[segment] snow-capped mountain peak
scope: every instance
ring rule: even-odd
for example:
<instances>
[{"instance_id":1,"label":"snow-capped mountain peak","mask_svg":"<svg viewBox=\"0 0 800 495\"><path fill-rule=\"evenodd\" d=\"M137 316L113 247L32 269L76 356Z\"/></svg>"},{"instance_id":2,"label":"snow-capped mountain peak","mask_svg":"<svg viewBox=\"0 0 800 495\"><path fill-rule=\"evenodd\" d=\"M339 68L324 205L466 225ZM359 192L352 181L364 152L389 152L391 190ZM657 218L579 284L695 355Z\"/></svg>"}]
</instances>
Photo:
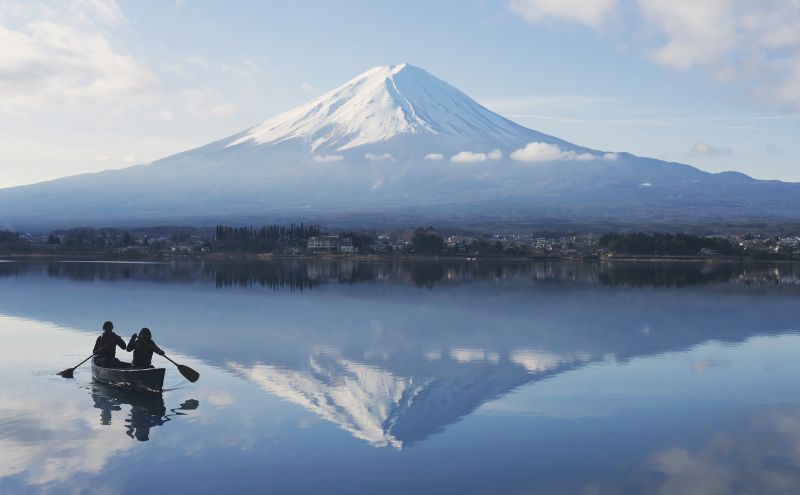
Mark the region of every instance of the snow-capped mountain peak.
<instances>
[{"instance_id":1,"label":"snow-capped mountain peak","mask_svg":"<svg viewBox=\"0 0 800 495\"><path fill-rule=\"evenodd\" d=\"M308 103L237 134L145 165L0 190L0 222L10 225L61 227L88 225L159 224L163 222L204 223L234 221L287 223L301 221L359 226L434 224L443 225L533 224L537 219L547 225L555 219L577 221L686 222L691 219L747 218L757 220L784 218L796 220L800 185L756 180L737 174L710 174L685 165L585 148L521 126L485 108L459 90L419 68L404 64L376 67Z\"/></svg>"},{"instance_id":2,"label":"snow-capped mountain peak","mask_svg":"<svg viewBox=\"0 0 800 495\"><path fill-rule=\"evenodd\" d=\"M225 147L229 147L245 144L275 144L291 140L298 140L304 143L313 151L341 152L364 145L386 142L398 136L411 135L425 135L463 143L483 143L489 141L495 145L516 145L530 138L531 131L488 110L457 89L420 68L407 64L374 67L337 88L326 93L301 106L270 119L234 137Z\"/></svg>"}]
</instances>

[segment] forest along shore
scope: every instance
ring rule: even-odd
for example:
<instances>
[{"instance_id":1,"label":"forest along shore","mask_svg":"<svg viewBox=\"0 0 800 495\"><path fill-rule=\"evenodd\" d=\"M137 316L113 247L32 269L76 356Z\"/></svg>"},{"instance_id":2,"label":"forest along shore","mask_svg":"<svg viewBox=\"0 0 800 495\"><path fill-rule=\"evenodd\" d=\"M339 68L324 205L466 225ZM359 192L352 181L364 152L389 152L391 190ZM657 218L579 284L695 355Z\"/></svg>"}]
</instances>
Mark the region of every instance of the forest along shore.
<instances>
[{"instance_id":1,"label":"forest along shore","mask_svg":"<svg viewBox=\"0 0 800 495\"><path fill-rule=\"evenodd\" d=\"M760 234L700 235L681 233L624 233L586 234L542 232L480 234L442 231L429 227L387 232L365 231L343 231L331 233L315 226L289 224L285 226L275 225L261 228L217 226L214 230L188 227L160 227L131 230L79 228L40 234L0 231L0 256L8 258L65 257L80 259L159 260L179 257L193 257L212 260L230 259L333 258L377 259L399 257L422 258L510 259L523 260L592 259L676 261L800 261L800 235L764 235Z\"/></svg>"}]
</instances>

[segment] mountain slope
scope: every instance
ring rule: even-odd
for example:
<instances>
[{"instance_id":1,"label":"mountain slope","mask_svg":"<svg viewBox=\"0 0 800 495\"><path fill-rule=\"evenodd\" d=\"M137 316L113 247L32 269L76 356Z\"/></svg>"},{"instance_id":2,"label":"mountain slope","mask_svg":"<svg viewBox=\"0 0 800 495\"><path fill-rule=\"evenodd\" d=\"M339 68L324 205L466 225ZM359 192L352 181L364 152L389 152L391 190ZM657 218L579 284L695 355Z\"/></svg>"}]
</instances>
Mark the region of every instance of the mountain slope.
<instances>
[{"instance_id":1,"label":"mountain slope","mask_svg":"<svg viewBox=\"0 0 800 495\"><path fill-rule=\"evenodd\" d=\"M410 135L452 140L463 144L504 145L514 146L533 138L555 142L560 142L554 138L533 132L493 113L477 104L462 92L418 68L404 65L375 67L345 84L295 109L277 116L247 131L226 145L228 147L244 144L276 144L296 138L307 143L312 151L339 152L370 144L382 143L399 136Z\"/></svg>"},{"instance_id":2,"label":"mountain slope","mask_svg":"<svg viewBox=\"0 0 800 495\"><path fill-rule=\"evenodd\" d=\"M308 221L396 225L419 221L467 225L479 222L534 222L555 219L589 221L710 221L734 217L754 219L797 218L800 201L800 185L758 180L739 174L710 174L685 165L584 148L519 125L484 108L457 89L412 65L376 67L318 98L228 138L145 165L0 190L0 225L12 226L100 224L209 223L221 221Z\"/></svg>"}]
</instances>

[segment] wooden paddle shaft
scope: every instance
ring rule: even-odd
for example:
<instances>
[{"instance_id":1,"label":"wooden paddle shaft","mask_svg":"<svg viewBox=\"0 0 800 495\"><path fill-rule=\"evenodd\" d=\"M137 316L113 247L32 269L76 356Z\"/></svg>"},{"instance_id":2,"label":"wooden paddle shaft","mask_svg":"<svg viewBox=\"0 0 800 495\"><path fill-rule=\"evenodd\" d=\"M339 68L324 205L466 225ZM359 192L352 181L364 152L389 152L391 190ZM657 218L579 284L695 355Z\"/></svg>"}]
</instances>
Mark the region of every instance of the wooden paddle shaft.
<instances>
[{"instance_id":1,"label":"wooden paddle shaft","mask_svg":"<svg viewBox=\"0 0 800 495\"><path fill-rule=\"evenodd\" d=\"M92 354L79 363L75 366L66 370L65 370L60 373L63 373L70 370L71 370L73 373L75 369L79 367L91 358L96 356L96 354ZM103 351L112 346L117 344L113 343L112 345L108 345L102 348L101 351Z\"/></svg>"},{"instance_id":2,"label":"wooden paddle shaft","mask_svg":"<svg viewBox=\"0 0 800 495\"><path fill-rule=\"evenodd\" d=\"M79 364L72 368L73 369L74 369L80 366L90 359L96 355L94 354L91 355L79 363Z\"/></svg>"},{"instance_id":3,"label":"wooden paddle shaft","mask_svg":"<svg viewBox=\"0 0 800 495\"><path fill-rule=\"evenodd\" d=\"M179 366L179 364L175 362L165 354L161 354L163 355L161 356L165 358L173 364L177 366Z\"/></svg>"}]
</instances>

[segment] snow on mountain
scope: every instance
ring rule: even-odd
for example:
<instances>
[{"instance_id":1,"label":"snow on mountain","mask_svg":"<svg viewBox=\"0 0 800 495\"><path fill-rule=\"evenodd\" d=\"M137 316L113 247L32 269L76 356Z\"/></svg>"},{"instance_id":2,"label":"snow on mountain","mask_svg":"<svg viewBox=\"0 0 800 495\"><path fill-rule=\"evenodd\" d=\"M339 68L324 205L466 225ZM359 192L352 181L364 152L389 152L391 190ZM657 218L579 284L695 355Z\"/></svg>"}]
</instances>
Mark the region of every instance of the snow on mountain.
<instances>
[{"instance_id":1,"label":"snow on mountain","mask_svg":"<svg viewBox=\"0 0 800 495\"><path fill-rule=\"evenodd\" d=\"M675 221L798 218L800 185L754 179L735 173L710 174L686 165L585 148L524 127L486 109L459 90L419 68L404 64L376 67L313 100L233 136L144 165L0 190L0 226L54 226L173 223L207 224L230 221L265 222L301 221L358 225L458 224L554 221L609 222Z\"/></svg>"},{"instance_id":2,"label":"snow on mountain","mask_svg":"<svg viewBox=\"0 0 800 495\"><path fill-rule=\"evenodd\" d=\"M433 375L400 376L372 363L366 364L349 359L332 349L317 349L309 356L307 365L300 370L263 363L248 364L229 362L225 365L236 374L254 383L267 392L302 407L375 447L392 447L399 450L446 428L488 401L494 400L523 385L592 362L592 357L585 353L578 359L554 353L515 349L506 357L497 356L497 362L488 362L482 358L460 359L456 349L451 350L451 357L441 359Z\"/></svg>"},{"instance_id":3,"label":"snow on mountain","mask_svg":"<svg viewBox=\"0 0 800 495\"><path fill-rule=\"evenodd\" d=\"M246 144L269 145L296 139L308 145L311 151L341 152L369 144L383 143L402 136L426 136L445 140L449 143L461 143L466 147L484 144L495 146L517 146L535 139L551 142L562 142L554 138L529 130L484 108L459 90L419 68L408 64L374 67L345 84L301 106L270 119L242 133L224 146L228 147Z\"/></svg>"},{"instance_id":4,"label":"snow on mountain","mask_svg":"<svg viewBox=\"0 0 800 495\"><path fill-rule=\"evenodd\" d=\"M414 396L422 390L424 383L414 383L413 378L399 377L389 372L336 356L318 355L311 355L309 370L292 370L266 364L256 364L251 367L236 363L228 363L230 369L275 395L303 407L336 424L356 437L378 447L391 446L400 449L403 442L391 434L389 422L392 416L412 404Z\"/></svg>"}]
</instances>

